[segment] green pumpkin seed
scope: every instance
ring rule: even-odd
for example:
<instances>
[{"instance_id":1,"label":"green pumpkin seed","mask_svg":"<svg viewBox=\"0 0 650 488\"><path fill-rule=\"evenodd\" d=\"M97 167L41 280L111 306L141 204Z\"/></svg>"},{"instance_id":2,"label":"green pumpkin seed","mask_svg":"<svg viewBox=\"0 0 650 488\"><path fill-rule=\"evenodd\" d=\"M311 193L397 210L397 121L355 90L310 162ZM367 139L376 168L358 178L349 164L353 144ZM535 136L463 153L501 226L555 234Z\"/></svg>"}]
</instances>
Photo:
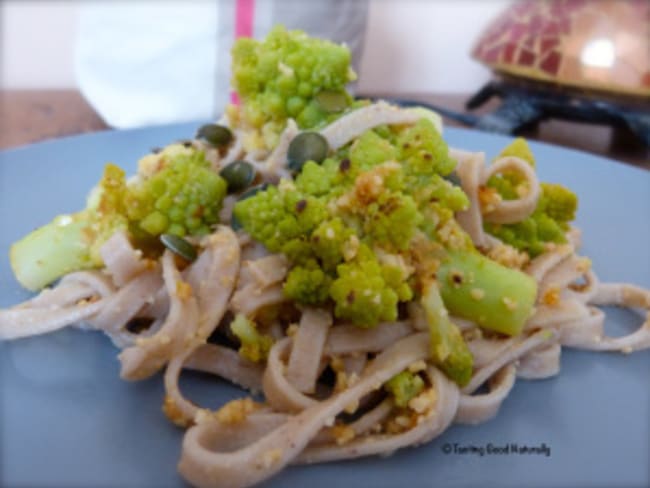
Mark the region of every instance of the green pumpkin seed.
<instances>
[{"instance_id":1,"label":"green pumpkin seed","mask_svg":"<svg viewBox=\"0 0 650 488\"><path fill-rule=\"evenodd\" d=\"M197 252L195 247L183 238L173 234L163 234L159 237L165 247L186 260L192 262L197 258Z\"/></svg>"},{"instance_id":2,"label":"green pumpkin seed","mask_svg":"<svg viewBox=\"0 0 650 488\"><path fill-rule=\"evenodd\" d=\"M198 129L196 136L196 138L201 140L210 145L221 148L226 146L233 140L232 132L227 127L216 124L205 124Z\"/></svg>"},{"instance_id":3,"label":"green pumpkin seed","mask_svg":"<svg viewBox=\"0 0 650 488\"><path fill-rule=\"evenodd\" d=\"M299 172L307 161L313 161L319 164L323 162L329 151L329 146L327 141L319 132L303 132L294 138L289 145L288 154L288 165L291 170Z\"/></svg>"},{"instance_id":4,"label":"green pumpkin seed","mask_svg":"<svg viewBox=\"0 0 650 488\"><path fill-rule=\"evenodd\" d=\"M251 164L245 161L236 161L221 169L220 176L226 181L229 194L230 193L236 193L245 189L252 183L255 177L255 170Z\"/></svg>"}]
</instances>

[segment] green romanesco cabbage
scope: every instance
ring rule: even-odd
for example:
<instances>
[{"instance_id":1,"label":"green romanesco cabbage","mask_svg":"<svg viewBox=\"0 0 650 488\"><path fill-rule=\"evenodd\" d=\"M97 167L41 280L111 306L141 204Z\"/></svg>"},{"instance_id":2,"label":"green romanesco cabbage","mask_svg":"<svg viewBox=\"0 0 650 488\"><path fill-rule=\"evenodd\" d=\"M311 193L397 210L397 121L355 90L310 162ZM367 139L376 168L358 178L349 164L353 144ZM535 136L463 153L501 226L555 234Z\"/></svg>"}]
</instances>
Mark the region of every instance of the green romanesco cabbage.
<instances>
[{"instance_id":1,"label":"green romanesco cabbage","mask_svg":"<svg viewBox=\"0 0 650 488\"><path fill-rule=\"evenodd\" d=\"M417 374L406 370L394 376L388 381L384 385L385 390L392 395L395 405L403 408L407 406L410 400L419 394L424 388L424 380Z\"/></svg>"},{"instance_id":2,"label":"green romanesco cabbage","mask_svg":"<svg viewBox=\"0 0 650 488\"><path fill-rule=\"evenodd\" d=\"M56 217L53 221L27 235L13 245L10 251L10 259L15 276L22 285L31 290L37 290L69 272L103 266L100 250L105 241L118 230L125 231L135 246L150 249L152 241L162 233L171 233L179 235L199 235L208 233L212 225L218 222L218 213L226 192L226 184L216 173L212 172L202 152L195 150L177 150L176 144L159 154L142 158L153 163L136 178L127 183L124 171L113 164L106 165L102 179L89 195L86 208L76 213Z\"/></svg>"},{"instance_id":3,"label":"green romanesco cabbage","mask_svg":"<svg viewBox=\"0 0 650 488\"><path fill-rule=\"evenodd\" d=\"M334 271L336 266L344 260L344 254L347 248L353 245L356 235L352 229L346 226L340 218L337 217L323 222L312 232L310 240L313 251L320 261L324 269L328 271Z\"/></svg>"},{"instance_id":4,"label":"green romanesco cabbage","mask_svg":"<svg viewBox=\"0 0 650 488\"><path fill-rule=\"evenodd\" d=\"M534 257L544 252L548 243L566 243L565 233L569 228L569 223L574 220L578 202L577 195L561 184L541 183L541 194L534 212L523 221L512 224L501 224L485 223L484 227L487 232L518 249L527 253L530 257ZM508 171L507 173L493 175L488 181L487 185L497 190L501 197L506 200L519 198L518 187L521 183L521 176ZM503 150L500 156L512 155L520 157L535 166L534 157L526 141L521 138L517 138Z\"/></svg>"},{"instance_id":5,"label":"green romanesco cabbage","mask_svg":"<svg viewBox=\"0 0 650 488\"><path fill-rule=\"evenodd\" d=\"M324 202L320 199L297 190L294 185L286 181L278 187L271 186L267 189L259 192L252 197L238 202L234 207L233 214L249 234L255 239L263 244L272 252L282 252L294 261L301 262L312 257L312 252L309 239L311 233L328 215Z\"/></svg>"},{"instance_id":6,"label":"green romanesco cabbage","mask_svg":"<svg viewBox=\"0 0 650 488\"><path fill-rule=\"evenodd\" d=\"M397 319L397 311L398 295L388 284L384 278L382 267L376 258L373 252L363 244L356 256L352 261L341 264L337 267L337 277L333 282L330 288L330 294L335 303L335 313L337 317L345 319L361 327L372 327L382 321L392 321Z\"/></svg>"},{"instance_id":7,"label":"green romanesco cabbage","mask_svg":"<svg viewBox=\"0 0 650 488\"><path fill-rule=\"evenodd\" d=\"M233 334L239 339L240 343L239 354L246 359L253 362L259 362L265 360L274 342L271 336L260 333L257 329L255 323L248 319L242 314L237 314L230 324L230 328Z\"/></svg>"},{"instance_id":8,"label":"green romanesco cabbage","mask_svg":"<svg viewBox=\"0 0 650 488\"><path fill-rule=\"evenodd\" d=\"M348 48L328 41L309 37L301 30L288 31L283 26L275 26L265 39L260 41L249 38L239 38L232 48L232 85L242 101L241 117L246 126L258 129L272 145L289 117L295 119L299 126L304 129L318 126L349 107L353 100L345 90L345 86L357 77L350 67L351 56Z\"/></svg>"},{"instance_id":9,"label":"green romanesco cabbage","mask_svg":"<svg viewBox=\"0 0 650 488\"><path fill-rule=\"evenodd\" d=\"M531 258L535 257L544 252L548 243L565 243L569 224L574 219L578 201L577 196L569 189L559 184L541 183L542 192L535 211L523 221L512 224L501 224L485 223L485 230L496 237L516 248L529 254Z\"/></svg>"},{"instance_id":10,"label":"green romanesco cabbage","mask_svg":"<svg viewBox=\"0 0 650 488\"><path fill-rule=\"evenodd\" d=\"M517 137L507 146L503 149L499 155L499 157L515 156L520 158L528 162L534 168L536 164L534 156L530 147L525 139L521 137Z\"/></svg>"},{"instance_id":11,"label":"green romanesco cabbage","mask_svg":"<svg viewBox=\"0 0 650 488\"><path fill-rule=\"evenodd\" d=\"M210 232L210 227L218 222L221 205L227 189L226 182L216 173L210 169L210 165L202 151L193 150L188 153L177 153L172 159L163 159L164 163L160 169L149 177L145 177L129 187L125 197L126 212L130 221L137 223L138 227L149 235L157 236L163 233L169 233L181 236L188 235L203 235Z\"/></svg>"},{"instance_id":12,"label":"green romanesco cabbage","mask_svg":"<svg viewBox=\"0 0 650 488\"><path fill-rule=\"evenodd\" d=\"M519 198L519 186L525 181L517 172L507 171L506 172L494 174L488 179L487 186L496 189L504 200L511 200ZM524 138L518 137L502 150L497 158L512 156L518 157L526 161L534 168L536 165L534 156L527 142Z\"/></svg>"},{"instance_id":13,"label":"green romanesco cabbage","mask_svg":"<svg viewBox=\"0 0 650 488\"><path fill-rule=\"evenodd\" d=\"M332 277L323 271L316 261L312 260L303 265L294 266L289 272L283 288L285 295L298 303L310 305L319 305L325 303L329 297Z\"/></svg>"}]
</instances>

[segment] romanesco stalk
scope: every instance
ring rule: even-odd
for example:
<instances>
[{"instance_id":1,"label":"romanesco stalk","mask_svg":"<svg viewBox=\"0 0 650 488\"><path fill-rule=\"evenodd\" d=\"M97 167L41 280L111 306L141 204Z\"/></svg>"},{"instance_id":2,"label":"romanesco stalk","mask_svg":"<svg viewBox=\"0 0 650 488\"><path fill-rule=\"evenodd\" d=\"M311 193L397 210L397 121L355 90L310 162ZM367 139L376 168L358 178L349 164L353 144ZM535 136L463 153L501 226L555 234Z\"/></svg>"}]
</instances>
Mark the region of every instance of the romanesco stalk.
<instances>
[{"instance_id":1,"label":"romanesco stalk","mask_svg":"<svg viewBox=\"0 0 650 488\"><path fill-rule=\"evenodd\" d=\"M128 225L123 202L126 189L125 172L113 164L107 164L102 178L89 197L87 208L74 214L57 216L49 223L37 229L13 244L10 250L10 262L15 276L22 286L33 291L39 290L67 273L102 266L102 260L99 250L101 246L115 231L127 229Z\"/></svg>"},{"instance_id":2,"label":"romanesco stalk","mask_svg":"<svg viewBox=\"0 0 650 488\"><path fill-rule=\"evenodd\" d=\"M424 310L429 327L431 355L433 362L443 370L446 375L460 386L464 386L470 381L473 370L473 357L458 328L450 319L439 289L435 280L425 283L422 293L421 303Z\"/></svg>"},{"instance_id":3,"label":"romanesco stalk","mask_svg":"<svg viewBox=\"0 0 650 488\"><path fill-rule=\"evenodd\" d=\"M476 252L449 252L442 261L437 273L437 279L444 304L452 314L472 320L483 328L514 336L520 333L527 319L531 316L537 293L537 286L535 280L522 272L501 265Z\"/></svg>"}]
</instances>

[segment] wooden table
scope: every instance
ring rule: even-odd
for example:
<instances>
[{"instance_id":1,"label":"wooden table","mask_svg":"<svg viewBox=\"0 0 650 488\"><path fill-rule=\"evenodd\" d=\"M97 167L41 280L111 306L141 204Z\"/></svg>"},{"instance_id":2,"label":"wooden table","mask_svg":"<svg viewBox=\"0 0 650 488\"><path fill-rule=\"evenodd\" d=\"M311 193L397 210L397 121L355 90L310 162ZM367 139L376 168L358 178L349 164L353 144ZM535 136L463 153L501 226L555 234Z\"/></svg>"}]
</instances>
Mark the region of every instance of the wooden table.
<instances>
[{"instance_id":1,"label":"wooden table","mask_svg":"<svg viewBox=\"0 0 650 488\"><path fill-rule=\"evenodd\" d=\"M9 91L0 91L0 149L4 149L63 136L104 130L108 127L77 91ZM541 123L538 128L522 135L532 139L581 150L604 156L638 166L650 169L650 151L630 136L622 135L608 127L573 123L553 120ZM413 94L399 98L428 102L460 111L469 95L449 95ZM460 125L448 119L446 123L451 126ZM488 105L481 110L490 110L493 106Z\"/></svg>"}]
</instances>

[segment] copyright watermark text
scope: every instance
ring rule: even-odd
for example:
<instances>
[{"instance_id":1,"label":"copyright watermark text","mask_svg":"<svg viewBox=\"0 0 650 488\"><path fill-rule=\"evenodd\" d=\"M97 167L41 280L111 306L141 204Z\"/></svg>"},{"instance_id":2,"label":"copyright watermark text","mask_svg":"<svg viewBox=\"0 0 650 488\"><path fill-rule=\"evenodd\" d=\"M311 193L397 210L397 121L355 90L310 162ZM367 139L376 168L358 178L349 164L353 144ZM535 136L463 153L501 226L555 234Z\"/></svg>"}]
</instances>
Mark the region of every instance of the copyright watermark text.
<instances>
[{"instance_id":1,"label":"copyright watermark text","mask_svg":"<svg viewBox=\"0 0 650 488\"><path fill-rule=\"evenodd\" d=\"M515 455L533 455L551 457L551 447L545 443L536 444L506 443L502 444L498 443L474 444L445 443L441 447L441 451L447 455L465 455L492 456Z\"/></svg>"}]
</instances>

